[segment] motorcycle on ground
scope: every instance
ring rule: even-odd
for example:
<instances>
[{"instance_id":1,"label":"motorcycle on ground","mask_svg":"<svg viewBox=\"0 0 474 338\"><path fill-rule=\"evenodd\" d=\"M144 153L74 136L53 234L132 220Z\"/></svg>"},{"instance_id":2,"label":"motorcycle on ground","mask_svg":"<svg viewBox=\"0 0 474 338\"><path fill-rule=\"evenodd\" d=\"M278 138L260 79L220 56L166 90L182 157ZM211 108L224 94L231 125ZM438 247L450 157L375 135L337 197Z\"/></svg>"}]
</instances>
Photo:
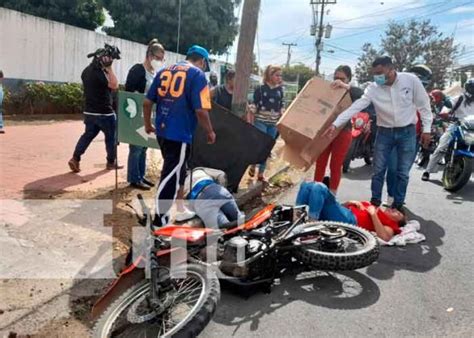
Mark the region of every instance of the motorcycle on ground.
<instances>
[{"instance_id":1,"label":"motorcycle on ground","mask_svg":"<svg viewBox=\"0 0 474 338\"><path fill-rule=\"evenodd\" d=\"M474 116L469 116L456 122L452 128L454 128L453 137L450 143L447 151L445 157L446 164L443 172L442 181L443 186L447 191L454 192L459 190L469 182L472 173L474 157Z\"/></svg>"},{"instance_id":2,"label":"motorcycle on ground","mask_svg":"<svg viewBox=\"0 0 474 338\"><path fill-rule=\"evenodd\" d=\"M369 265L378 259L379 246L375 237L364 229L348 224L324 221L309 222L306 206L288 206L268 205L240 225L235 222L230 223L219 229L193 227L189 225L172 225L156 229L152 228L143 200L139 197L145 217L139 219L139 223L149 228L153 245L151 249L145 250L129 265L122 272L106 293L94 306L92 313L93 318L98 318L94 328L94 337L177 336L197 336L209 321L216 307L220 293L219 279L244 287L262 285L270 289L273 282L283 274L315 269L333 271L358 269ZM147 268L152 278L145 278ZM175 278L172 270L178 270L179 274Z\"/></svg>"},{"instance_id":3,"label":"motorcycle on ground","mask_svg":"<svg viewBox=\"0 0 474 338\"><path fill-rule=\"evenodd\" d=\"M359 112L353 117L351 121L352 125L352 142L344 160L342 169L344 173L347 173L349 169L351 161L355 159L362 158L364 159L366 164L369 165L372 163L373 153L373 147L371 127L372 122L368 113L364 112Z\"/></svg>"}]
</instances>

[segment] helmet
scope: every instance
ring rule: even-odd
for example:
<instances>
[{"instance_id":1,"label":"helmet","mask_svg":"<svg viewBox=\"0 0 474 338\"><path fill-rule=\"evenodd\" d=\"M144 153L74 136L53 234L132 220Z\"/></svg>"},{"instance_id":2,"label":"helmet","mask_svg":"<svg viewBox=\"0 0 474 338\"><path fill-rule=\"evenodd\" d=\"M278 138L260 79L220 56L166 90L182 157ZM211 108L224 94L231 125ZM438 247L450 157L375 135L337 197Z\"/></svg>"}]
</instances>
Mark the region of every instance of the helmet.
<instances>
[{"instance_id":1,"label":"helmet","mask_svg":"<svg viewBox=\"0 0 474 338\"><path fill-rule=\"evenodd\" d=\"M425 87L429 85L431 81L432 73L431 69L425 65L420 64L414 66L409 69L409 72L413 73L420 79L422 83Z\"/></svg>"},{"instance_id":2,"label":"helmet","mask_svg":"<svg viewBox=\"0 0 474 338\"><path fill-rule=\"evenodd\" d=\"M437 89L433 90L432 90L429 95L433 100L435 104L437 104L441 103L444 97L444 95L441 90Z\"/></svg>"},{"instance_id":3,"label":"helmet","mask_svg":"<svg viewBox=\"0 0 474 338\"><path fill-rule=\"evenodd\" d=\"M474 96L474 79L469 79L464 85L465 92L471 97Z\"/></svg>"}]
</instances>

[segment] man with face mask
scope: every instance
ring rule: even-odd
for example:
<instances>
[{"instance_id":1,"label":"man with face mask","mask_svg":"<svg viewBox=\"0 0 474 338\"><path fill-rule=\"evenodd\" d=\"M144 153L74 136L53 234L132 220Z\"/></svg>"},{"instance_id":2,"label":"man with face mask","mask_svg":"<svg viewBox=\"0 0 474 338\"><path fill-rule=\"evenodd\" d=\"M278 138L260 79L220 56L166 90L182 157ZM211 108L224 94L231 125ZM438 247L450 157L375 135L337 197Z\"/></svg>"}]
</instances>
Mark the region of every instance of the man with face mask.
<instances>
[{"instance_id":1,"label":"man with face mask","mask_svg":"<svg viewBox=\"0 0 474 338\"><path fill-rule=\"evenodd\" d=\"M90 144L100 131L104 132L107 157L106 169L110 170L123 168L123 166L117 166L116 157L116 116L113 107L112 91L118 90L119 83L112 67L113 59L119 59L120 52L117 47L109 46L105 46L110 49L100 49L88 56L93 56L93 60L83 71L81 77L83 83L84 97L84 117L85 131L78 141L72 157L68 163L71 170L76 173L80 171L80 163L81 157L85 152ZM109 54L112 49L113 55Z\"/></svg>"},{"instance_id":2,"label":"man with face mask","mask_svg":"<svg viewBox=\"0 0 474 338\"><path fill-rule=\"evenodd\" d=\"M338 116L338 117L325 133L328 136L332 136L337 128L344 125L350 120L352 116L372 103L376 112L378 130L374 152L374 169L371 186L372 196L371 203L377 207L381 205L382 190L388 162L391 152L395 149L397 156L397 184L392 208L401 209L405 199L409 176L409 172L416 154L416 134L417 110L419 111L422 124L421 144L428 147L431 137L431 130L432 116L429 97L419 78L413 74L396 71L390 57L383 56L375 59L372 65L374 80L366 89L364 95Z\"/></svg>"},{"instance_id":3,"label":"man with face mask","mask_svg":"<svg viewBox=\"0 0 474 338\"><path fill-rule=\"evenodd\" d=\"M161 69L165 54L165 48L159 43L157 39L153 39L149 43L147 48L144 62L135 64L129 71L126 79L125 90L129 92L138 92L146 95L154 79L156 72ZM127 164L127 180L132 188L143 190L150 190L154 184L145 178L146 172L146 156L147 148L141 146L129 144L129 154Z\"/></svg>"},{"instance_id":4,"label":"man with face mask","mask_svg":"<svg viewBox=\"0 0 474 338\"><path fill-rule=\"evenodd\" d=\"M189 49L185 60L162 69L158 72L148 92L143 107L145 132L150 133L155 133L163 158L163 165L156 197L156 214L154 220L154 226L165 226L169 220L169 211L175 199L178 199L178 213L177 220L181 221L193 217L193 213L183 207L179 202L183 200L184 194L184 183L186 171L186 163L190 155L191 145L198 121L207 134L207 140L209 144L214 144L216 137L209 116L211 105L209 87L204 72L209 71L209 55L206 49L195 44ZM154 102L156 106L156 114L154 127L151 121L151 113Z\"/></svg>"}]
</instances>

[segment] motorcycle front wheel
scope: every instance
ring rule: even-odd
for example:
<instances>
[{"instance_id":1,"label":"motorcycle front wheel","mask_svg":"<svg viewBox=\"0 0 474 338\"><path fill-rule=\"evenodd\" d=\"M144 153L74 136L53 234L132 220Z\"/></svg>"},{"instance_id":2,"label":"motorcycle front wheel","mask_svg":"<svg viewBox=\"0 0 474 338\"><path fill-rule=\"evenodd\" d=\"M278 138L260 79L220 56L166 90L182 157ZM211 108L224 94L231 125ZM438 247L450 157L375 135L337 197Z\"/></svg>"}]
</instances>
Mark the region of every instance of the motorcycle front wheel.
<instances>
[{"instance_id":1,"label":"motorcycle front wheel","mask_svg":"<svg viewBox=\"0 0 474 338\"><path fill-rule=\"evenodd\" d=\"M210 320L220 297L220 286L216 275L204 266L196 264L189 264L176 268L173 272L176 277L171 276L172 286L171 290L159 296L164 308L158 311L151 308L148 296L150 292L150 279L145 279L126 290L115 302L110 305L99 319L94 327L93 337L99 338L114 337L196 337L204 328Z\"/></svg>"},{"instance_id":2,"label":"motorcycle front wheel","mask_svg":"<svg viewBox=\"0 0 474 338\"><path fill-rule=\"evenodd\" d=\"M470 179L472 173L473 167L473 159L461 156L455 156L452 161L447 162L445 167L443 173L442 181L444 189L451 192L455 192L461 189L465 185L467 184Z\"/></svg>"},{"instance_id":3,"label":"motorcycle front wheel","mask_svg":"<svg viewBox=\"0 0 474 338\"><path fill-rule=\"evenodd\" d=\"M361 142L361 136L356 137L358 138L353 139L350 147L347 153L346 154L343 164L343 168L342 169L343 173L347 173L349 170L351 161L356 157L359 146Z\"/></svg>"},{"instance_id":4,"label":"motorcycle front wheel","mask_svg":"<svg viewBox=\"0 0 474 338\"><path fill-rule=\"evenodd\" d=\"M359 227L350 224L328 221L319 221L317 222L307 223L301 232L310 231L311 227L323 225L326 229L321 236L314 237L314 235L305 237L304 234L300 237L296 238L293 242L297 248L294 256L304 264L314 269L320 270L335 271L353 270L362 268L371 264L377 260L379 255L379 245L376 238L369 232ZM321 239L323 235L325 239Z\"/></svg>"}]
</instances>

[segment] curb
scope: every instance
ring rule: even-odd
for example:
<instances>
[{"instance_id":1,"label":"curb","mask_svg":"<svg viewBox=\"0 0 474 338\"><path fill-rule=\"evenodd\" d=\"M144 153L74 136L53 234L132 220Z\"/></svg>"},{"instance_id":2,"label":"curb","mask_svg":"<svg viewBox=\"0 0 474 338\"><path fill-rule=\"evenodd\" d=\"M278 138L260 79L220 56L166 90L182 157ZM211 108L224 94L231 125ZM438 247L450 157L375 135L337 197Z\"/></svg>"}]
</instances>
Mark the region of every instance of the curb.
<instances>
[{"instance_id":1,"label":"curb","mask_svg":"<svg viewBox=\"0 0 474 338\"><path fill-rule=\"evenodd\" d=\"M245 190L239 192L235 195L234 196L239 207L243 206L247 203L252 199L262 194L263 188L263 183L257 181L249 188ZM290 166L291 165L285 165L285 166L272 175L268 178L268 182L271 182L272 179L281 174L289 170Z\"/></svg>"}]
</instances>

